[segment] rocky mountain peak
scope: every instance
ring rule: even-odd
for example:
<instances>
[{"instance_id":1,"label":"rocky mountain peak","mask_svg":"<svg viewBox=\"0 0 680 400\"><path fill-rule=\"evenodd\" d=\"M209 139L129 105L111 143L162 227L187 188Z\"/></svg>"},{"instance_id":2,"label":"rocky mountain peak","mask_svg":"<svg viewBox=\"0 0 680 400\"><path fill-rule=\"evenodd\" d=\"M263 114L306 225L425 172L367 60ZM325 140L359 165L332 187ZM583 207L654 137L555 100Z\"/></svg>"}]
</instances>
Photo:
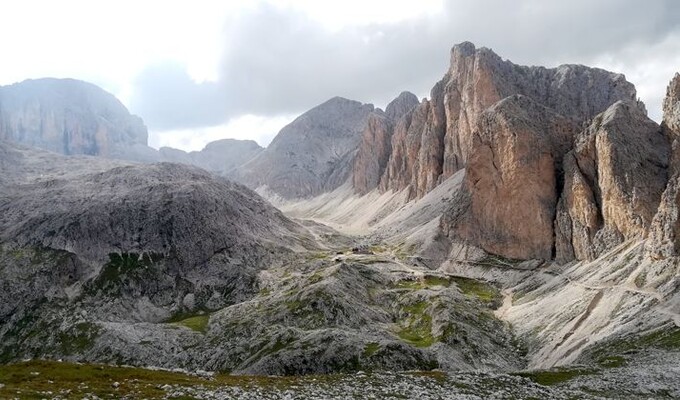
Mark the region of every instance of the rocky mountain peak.
<instances>
[{"instance_id":1,"label":"rocky mountain peak","mask_svg":"<svg viewBox=\"0 0 680 400\"><path fill-rule=\"evenodd\" d=\"M467 57L473 56L476 52L476 46L472 43L468 41L465 41L454 45L451 50L451 65L455 65L454 60L458 60Z\"/></svg>"},{"instance_id":2,"label":"rocky mountain peak","mask_svg":"<svg viewBox=\"0 0 680 400\"><path fill-rule=\"evenodd\" d=\"M254 157L265 149L252 140L222 139L208 143L201 151L186 152L173 148L163 147L159 149L159 155L160 161L175 162L198 166L209 171L223 175L228 174L234 169L240 166Z\"/></svg>"},{"instance_id":3,"label":"rocky mountain peak","mask_svg":"<svg viewBox=\"0 0 680 400\"><path fill-rule=\"evenodd\" d=\"M649 230L667 181L670 147L658 124L648 118L644 109L633 101L618 101L595 118L587 129L580 133L574 150L566 155L564 163L564 186L561 200L557 207L556 232L557 259L561 261L568 261L574 258L592 260L619 243L634 238L644 238Z\"/></svg>"},{"instance_id":4,"label":"rocky mountain peak","mask_svg":"<svg viewBox=\"0 0 680 400\"><path fill-rule=\"evenodd\" d=\"M668 85L666 96L663 103L663 126L676 138L680 137L680 74L676 73L674 77Z\"/></svg>"},{"instance_id":5,"label":"rocky mountain peak","mask_svg":"<svg viewBox=\"0 0 680 400\"><path fill-rule=\"evenodd\" d=\"M680 74L676 73L668 86L666 96L663 103L663 117L662 128L666 136L671 143L671 154L668 172L669 179L661 198L659 206L651 227L650 238L647 248L651 256L656 259L663 259L680 254L680 118Z\"/></svg>"},{"instance_id":6,"label":"rocky mountain peak","mask_svg":"<svg viewBox=\"0 0 680 400\"><path fill-rule=\"evenodd\" d=\"M558 178L556 167L561 161L561 157L576 131L576 127L573 122L526 96L514 95L501 100L486 110L479 119L473 134L472 145L464 182L464 192L453 210L442 220L444 231L451 237L455 237L476 245L489 252L511 258L527 259L536 258L551 259L554 208L558 195L556 187Z\"/></svg>"},{"instance_id":7,"label":"rocky mountain peak","mask_svg":"<svg viewBox=\"0 0 680 400\"><path fill-rule=\"evenodd\" d=\"M416 106L395 129L391 145L393 150L380 183L380 190L408 190L412 198L422 197L467 164L473 144L473 133L482 114L491 106L509 96L522 95L560 115L580 123L589 120L619 100L635 100L636 94L634 86L625 80L623 75L579 65L564 65L557 68L531 67L517 65L503 59L488 48L477 48L471 43L465 42L454 46L451 52L451 66L442 79L432 87L430 99Z\"/></svg>"},{"instance_id":8,"label":"rocky mountain peak","mask_svg":"<svg viewBox=\"0 0 680 400\"><path fill-rule=\"evenodd\" d=\"M419 103L417 96L410 92L405 91L400 93L397 97L388 104L385 110L385 114L391 119L396 121L400 118L406 113L416 107Z\"/></svg>"},{"instance_id":9,"label":"rocky mountain peak","mask_svg":"<svg viewBox=\"0 0 680 400\"><path fill-rule=\"evenodd\" d=\"M0 88L0 138L18 142L67 155L78 154L97 155L109 157L118 157L130 152L130 148L139 148L146 147L148 136L147 130L141 118L130 114L123 104L111 94L92 84L72 79L43 79L29 80Z\"/></svg>"},{"instance_id":10,"label":"rocky mountain peak","mask_svg":"<svg viewBox=\"0 0 680 400\"><path fill-rule=\"evenodd\" d=\"M253 140L242 140L227 138L209 142L202 151L218 151L226 149L230 149L234 147L234 146L238 146L242 149L257 150L261 150L263 149L258 143Z\"/></svg>"},{"instance_id":11,"label":"rocky mountain peak","mask_svg":"<svg viewBox=\"0 0 680 400\"><path fill-rule=\"evenodd\" d=\"M369 116L374 110L374 106L339 97L335 97L304 113L282 129L267 148L250 161L236 170L231 176L255 188L263 188L276 195L286 198L299 198L313 196L338 187L347 181L351 173L353 159Z\"/></svg>"}]
</instances>

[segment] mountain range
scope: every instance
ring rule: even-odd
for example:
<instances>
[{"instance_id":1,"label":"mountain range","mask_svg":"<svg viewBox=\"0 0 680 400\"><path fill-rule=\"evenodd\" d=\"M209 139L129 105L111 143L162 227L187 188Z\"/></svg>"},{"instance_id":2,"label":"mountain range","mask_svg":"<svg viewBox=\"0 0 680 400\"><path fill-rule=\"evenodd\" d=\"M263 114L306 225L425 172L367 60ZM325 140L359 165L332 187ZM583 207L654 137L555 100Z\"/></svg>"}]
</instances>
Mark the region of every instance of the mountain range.
<instances>
[{"instance_id":1,"label":"mountain range","mask_svg":"<svg viewBox=\"0 0 680 400\"><path fill-rule=\"evenodd\" d=\"M282 129L269 146L230 139L209 143L200 153L148 146L146 126L112 95L89 83L67 79L37 79L0 88L0 306L0 361L7 362L34 357L237 373L289 375L319 373L410 370L483 371L504 374L537 369L575 373L558 388L565 396L680 395L677 366L680 362L680 148L680 73L668 84L661 125L650 119L633 86L623 75L577 64L548 68L517 65L467 41L452 47L449 68L425 100L404 91L383 109L336 96L304 113Z\"/></svg>"}]
</instances>

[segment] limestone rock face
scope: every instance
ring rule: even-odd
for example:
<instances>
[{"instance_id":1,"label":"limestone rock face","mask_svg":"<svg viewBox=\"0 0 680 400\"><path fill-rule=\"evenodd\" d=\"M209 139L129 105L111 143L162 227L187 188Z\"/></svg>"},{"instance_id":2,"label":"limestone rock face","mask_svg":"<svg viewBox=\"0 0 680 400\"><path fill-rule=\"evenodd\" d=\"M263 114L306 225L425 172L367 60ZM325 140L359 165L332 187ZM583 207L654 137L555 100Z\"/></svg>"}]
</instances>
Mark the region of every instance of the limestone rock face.
<instances>
[{"instance_id":1,"label":"limestone rock face","mask_svg":"<svg viewBox=\"0 0 680 400\"><path fill-rule=\"evenodd\" d=\"M250 140L223 139L208 143L203 150L199 151L186 152L177 149L166 147L162 147L159 151L161 161L183 163L198 166L206 170L220 174L225 175L229 174L232 170L240 166L251 159L264 150L255 141Z\"/></svg>"},{"instance_id":2,"label":"limestone rock face","mask_svg":"<svg viewBox=\"0 0 680 400\"><path fill-rule=\"evenodd\" d=\"M409 186L416 197L420 197L467 164L472 146L473 131L481 114L495 103L511 95L521 94L561 115L580 121L590 119L618 100L634 100L636 95L634 86L625 80L623 75L579 65L565 65L555 68L532 67L520 66L504 60L487 48L476 49L473 44L466 42L452 47L450 68L443 79L433 87L429 101L420 105L419 113L424 115L424 120L417 127L413 126L409 135L394 133L392 147L401 151L393 153L386 170L393 172L383 177L380 188L399 190Z\"/></svg>"},{"instance_id":3,"label":"limestone rock face","mask_svg":"<svg viewBox=\"0 0 680 400\"><path fill-rule=\"evenodd\" d=\"M662 124L669 134L672 134L676 138L680 137L680 73L676 73L668 86L666 96L663 103L663 120Z\"/></svg>"},{"instance_id":4,"label":"limestone rock face","mask_svg":"<svg viewBox=\"0 0 680 400\"><path fill-rule=\"evenodd\" d=\"M378 187L392 151L391 143L395 125L407 114L410 114L413 109L418 106L419 102L416 96L409 92L403 92L388 104L384 113L378 110L370 114L369 118L353 163L353 173L352 177L354 190L360 194L364 194Z\"/></svg>"},{"instance_id":5,"label":"limestone rock face","mask_svg":"<svg viewBox=\"0 0 680 400\"><path fill-rule=\"evenodd\" d=\"M380 182L380 178L385 168L391 152L392 120L383 113L375 112L369 116L356 157L353 164L353 186L356 192L363 195L376 188Z\"/></svg>"},{"instance_id":6,"label":"limestone rock face","mask_svg":"<svg viewBox=\"0 0 680 400\"><path fill-rule=\"evenodd\" d=\"M230 176L252 187L266 186L268 190L285 198L299 198L313 196L334 189L347 181L352 171L352 164L370 113L374 110L374 106L336 97L304 113L290 124L284 127L268 147L253 159L241 167Z\"/></svg>"},{"instance_id":7,"label":"limestone rock face","mask_svg":"<svg viewBox=\"0 0 680 400\"><path fill-rule=\"evenodd\" d=\"M411 189L410 199L415 197L414 184L418 178L420 165L418 163L418 158L422 141L422 135L428 116L431 105L430 101L425 100L415 108L405 114L396 124L391 144L392 152L380 183L380 190L385 191L392 190L397 191L405 189Z\"/></svg>"},{"instance_id":8,"label":"limestone rock face","mask_svg":"<svg viewBox=\"0 0 680 400\"><path fill-rule=\"evenodd\" d=\"M82 154L150 161L155 159L155 151L147 146L148 131L140 118L131 114L115 97L94 85L85 82L69 79L50 79L29 80L0 88L0 139L10 140L67 155Z\"/></svg>"},{"instance_id":9,"label":"limestone rock face","mask_svg":"<svg viewBox=\"0 0 680 400\"><path fill-rule=\"evenodd\" d=\"M564 187L556 221L557 239L557 259L563 261L574 259L594 259L607 249L628 239L646 237L666 184L669 159L669 144L660 127L646 116L645 111L634 102L617 102L595 118L589 127L580 134L576 148L566 156L564 171Z\"/></svg>"},{"instance_id":10,"label":"limestone rock face","mask_svg":"<svg viewBox=\"0 0 680 400\"><path fill-rule=\"evenodd\" d=\"M671 161L669 171L670 178L661 198L657 214L655 215L650 232L650 239L647 248L651 256L656 259L662 259L680 254L680 144L676 139L673 143Z\"/></svg>"},{"instance_id":11,"label":"limestone rock face","mask_svg":"<svg viewBox=\"0 0 680 400\"><path fill-rule=\"evenodd\" d=\"M680 74L676 74L668 86L666 97L663 104L663 118L662 127L668 139L672 141L672 152L669 170L669 180L666 188L662 196L658 211L653 221L648 248L653 258L664 258L680 254L680 131Z\"/></svg>"},{"instance_id":12,"label":"limestone rock face","mask_svg":"<svg viewBox=\"0 0 680 400\"><path fill-rule=\"evenodd\" d=\"M489 252L510 258L525 259L539 258L548 259L552 258L553 235L553 222L557 200L557 167L577 128L572 120L559 115L526 96L516 95L504 99L482 113L472 138L472 144L463 188L467 192L466 209L463 214L446 216L441 222L449 236L480 247Z\"/></svg>"},{"instance_id":13,"label":"limestone rock face","mask_svg":"<svg viewBox=\"0 0 680 400\"><path fill-rule=\"evenodd\" d=\"M450 70L432 90L431 99L417 108L423 115L417 127L411 126L408 136L395 131L392 144L393 152L380 185L382 190L411 188L412 197L420 197L461 168L465 168L464 187L440 222L441 230L450 238L508 258L525 259L591 259L607 248L628 238L644 237L647 233L667 178L668 144L657 125L647 118L643 104L636 102L635 88L622 75L578 65L564 65L553 69L519 66L504 60L487 48L476 49L471 43L461 43L452 49ZM588 131L576 133L594 118Z\"/></svg>"}]
</instances>

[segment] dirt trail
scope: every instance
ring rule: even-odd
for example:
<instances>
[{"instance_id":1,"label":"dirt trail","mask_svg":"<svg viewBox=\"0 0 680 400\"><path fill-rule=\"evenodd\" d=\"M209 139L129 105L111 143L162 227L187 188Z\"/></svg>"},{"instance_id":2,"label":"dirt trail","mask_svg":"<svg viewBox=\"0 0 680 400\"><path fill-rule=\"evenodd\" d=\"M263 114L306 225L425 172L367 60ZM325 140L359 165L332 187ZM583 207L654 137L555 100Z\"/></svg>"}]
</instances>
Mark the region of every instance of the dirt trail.
<instances>
[{"instance_id":1,"label":"dirt trail","mask_svg":"<svg viewBox=\"0 0 680 400\"><path fill-rule=\"evenodd\" d=\"M503 300L502 304L499 308L494 311L495 316L499 319L503 320L507 312L512 306L512 302L513 294L512 290L508 289L505 289L500 292L503 296Z\"/></svg>"},{"instance_id":2,"label":"dirt trail","mask_svg":"<svg viewBox=\"0 0 680 400\"><path fill-rule=\"evenodd\" d=\"M564 279L568 282L575 285L588 290L607 290L605 289L619 290L650 296L654 297L660 303L665 301L664 297L661 293L654 289L645 287L641 288L637 287L634 283L629 283L617 284L607 283L600 285L590 285L572 279L563 273L551 273L551 275L560 277Z\"/></svg>"}]
</instances>

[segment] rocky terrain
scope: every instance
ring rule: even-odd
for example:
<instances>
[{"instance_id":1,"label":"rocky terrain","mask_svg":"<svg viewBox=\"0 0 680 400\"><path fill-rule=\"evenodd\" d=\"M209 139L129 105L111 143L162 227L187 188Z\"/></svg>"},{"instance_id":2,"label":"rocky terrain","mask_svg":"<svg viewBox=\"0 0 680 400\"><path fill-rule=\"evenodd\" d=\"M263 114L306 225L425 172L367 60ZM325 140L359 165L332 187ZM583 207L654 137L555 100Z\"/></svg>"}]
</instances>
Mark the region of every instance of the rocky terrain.
<instances>
[{"instance_id":1,"label":"rocky terrain","mask_svg":"<svg viewBox=\"0 0 680 400\"><path fill-rule=\"evenodd\" d=\"M213 176L200 169L172 164L141 165L117 163L93 158L67 157L2 143L3 164L2 173L6 178L0 197L0 259L3 291L0 334L3 338L2 352L4 360L33 353L34 349L62 354L75 351L62 341L76 341L100 331L96 322L109 322L115 327L134 322L162 322L177 316L221 308L257 293L256 278L261 268L277 266L297 251L318 248L306 229L290 221L247 188ZM46 326L61 327L63 334L55 336ZM50 350L45 340L56 344L56 350Z\"/></svg>"},{"instance_id":2,"label":"rocky terrain","mask_svg":"<svg viewBox=\"0 0 680 400\"><path fill-rule=\"evenodd\" d=\"M305 113L283 128L267 148L253 159L241 166L231 177L263 192L286 198L296 198L311 197L336 188L346 181L352 173L352 163L364 128L371 113L375 109L372 105L335 97Z\"/></svg>"},{"instance_id":3,"label":"rocky terrain","mask_svg":"<svg viewBox=\"0 0 680 400\"><path fill-rule=\"evenodd\" d=\"M518 66L488 50L464 42L452 48L450 68L424 101L405 91L383 110L336 97L298 117L263 150L253 142L223 141L191 154L163 148L157 156L202 167L166 163L140 164L112 157L64 156L15 144L28 140L5 134L0 150L0 360L11 365L0 367L0 395L30 390L21 383L32 379L42 397L107 396L124 389L129 397L170 398L410 398L662 398L679 396L680 316L679 194L680 74L669 84L661 125L649 119L632 86L621 74L575 65L552 68ZM53 366L20 359L64 359L64 374L73 369L90 373L89 384L66 377L38 378ZM0 124L14 135L25 122L0 115ZM130 365L154 370L81 365L72 362ZM157 368L210 371L175 375ZM299 376L277 380L266 375ZM52 117L31 114L38 122ZM67 386L51 388L56 379ZM251 187L224 179L221 174Z\"/></svg>"},{"instance_id":4,"label":"rocky terrain","mask_svg":"<svg viewBox=\"0 0 680 400\"><path fill-rule=\"evenodd\" d=\"M648 376L631 381L631 372L636 371L635 366L557 369L546 371L509 374L482 372L462 372L447 374L439 372L359 372L350 374L314 375L291 377L255 377L208 373L204 371L193 373L153 369L74 364L62 362L31 361L0 367L0 395L4 398L27 398L80 399L84 397L95 399L119 398L175 399L184 398L211 399L377 399L575 399L610 399L633 398L645 399L678 397L678 381L672 379L656 384L652 382L674 375L655 370ZM662 359L652 361L659 367L664 362L673 362L678 360Z\"/></svg>"},{"instance_id":5,"label":"rocky terrain","mask_svg":"<svg viewBox=\"0 0 680 400\"><path fill-rule=\"evenodd\" d=\"M524 350L507 325L492 316L501 299L498 289L485 283L434 272L410 260L408 251L399 246L374 243L366 253L351 250L357 240L310 221L303 226L291 221L250 190L196 168L167 163L144 165L87 157L67 157L2 142L4 184L0 197L0 276L3 287L0 314L1 356L3 361L38 357L259 374L310 374L366 369L389 370L430 370L519 369L525 365Z\"/></svg>"}]
</instances>

